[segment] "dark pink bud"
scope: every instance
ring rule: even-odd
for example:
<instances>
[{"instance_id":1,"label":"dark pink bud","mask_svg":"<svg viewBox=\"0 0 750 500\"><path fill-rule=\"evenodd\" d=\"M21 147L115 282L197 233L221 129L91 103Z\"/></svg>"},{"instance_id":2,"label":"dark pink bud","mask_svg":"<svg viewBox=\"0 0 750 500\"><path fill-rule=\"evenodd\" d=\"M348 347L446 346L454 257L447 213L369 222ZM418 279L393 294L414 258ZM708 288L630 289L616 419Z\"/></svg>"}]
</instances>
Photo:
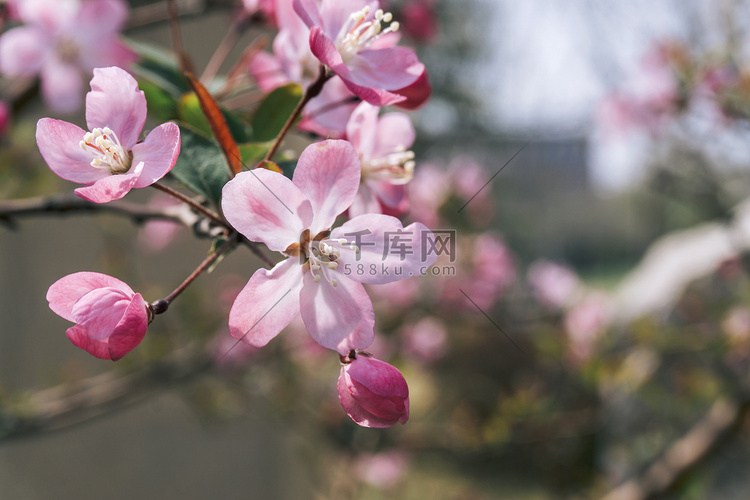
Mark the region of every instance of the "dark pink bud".
<instances>
[{"instance_id":1,"label":"dark pink bud","mask_svg":"<svg viewBox=\"0 0 750 500\"><path fill-rule=\"evenodd\" d=\"M346 412L353 421L359 425L366 427L382 428L389 427L400 421L403 425L409 418L409 407L408 386L402 374L393 366L363 353L358 353L347 358L348 363L343 364L338 382L339 399Z\"/></svg>"},{"instance_id":2,"label":"dark pink bud","mask_svg":"<svg viewBox=\"0 0 750 500\"><path fill-rule=\"evenodd\" d=\"M427 71L426 69L415 82L404 88L393 92L406 98L406 100L396 103L394 105L403 109L412 110L419 108L430 98L432 91L431 83L430 83Z\"/></svg>"}]
</instances>

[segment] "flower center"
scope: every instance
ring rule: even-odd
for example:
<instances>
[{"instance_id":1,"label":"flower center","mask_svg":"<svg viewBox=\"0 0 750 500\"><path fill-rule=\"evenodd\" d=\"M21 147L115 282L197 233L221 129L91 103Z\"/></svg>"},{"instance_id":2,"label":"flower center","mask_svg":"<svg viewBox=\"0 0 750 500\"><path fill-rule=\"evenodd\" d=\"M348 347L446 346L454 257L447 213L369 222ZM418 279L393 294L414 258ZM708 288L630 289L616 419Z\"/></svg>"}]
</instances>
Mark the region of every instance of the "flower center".
<instances>
[{"instance_id":1,"label":"flower center","mask_svg":"<svg viewBox=\"0 0 750 500\"><path fill-rule=\"evenodd\" d=\"M385 13L380 9L376 10L374 19L366 22L364 21L370 11L369 5L359 11L352 13L342 27L334 43L339 51L343 60L344 64L348 64L352 57L362 50L370 46L379 37L387 33L399 31L399 23L393 20L393 15L389 12ZM389 25L385 30L381 29L384 23Z\"/></svg>"},{"instance_id":2,"label":"flower center","mask_svg":"<svg viewBox=\"0 0 750 500\"><path fill-rule=\"evenodd\" d=\"M415 164L413 160L415 156L414 152L410 150L406 150L405 146L399 146L395 151L379 158L365 159L362 160L362 174L364 178L375 180L383 180L395 185L402 185L408 183L411 179L413 175Z\"/></svg>"},{"instance_id":3,"label":"flower center","mask_svg":"<svg viewBox=\"0 0 750 500\"><path fill-rule=\"evenodd\" d=\"M77 43L71 39L67 38L62 38L56 44L56 52L61 62L70 63L75 63L80 57L80 49Z\"/></svg>"},{"instance_id":4,"label":"flower center","mask_svg":"<svg viewBox=\"0 0 750 500\"><path fill-rule=\"evenodd\" d=\"M82 140L79 144L84 151L90 154L93 158L90 164L96 168L109 170L113 174L122 174L128 172L132 163L132 153L124 149L116 135L111 129L106 127L102 128L96 128L91 132L87 132Z\"/></svg>"},{"instance_id":5,"label":"flower center","mask_svg":"<svg viewBox=\"0 0 750 500\"><path fill-rule=\"evenodd\" d=\"M342 250L359 252L359 248L354 241L350 242L343 238L335 239L319 239L317 236L314 240L309 238L309 231L305 231L303 235L301 248L306 260L303 264L309 266L310 271L314 281L317 283L324 279L334 287L339 284L333 275L337 270L339 266L338 260Z\"/></svg>"}]
</instances>

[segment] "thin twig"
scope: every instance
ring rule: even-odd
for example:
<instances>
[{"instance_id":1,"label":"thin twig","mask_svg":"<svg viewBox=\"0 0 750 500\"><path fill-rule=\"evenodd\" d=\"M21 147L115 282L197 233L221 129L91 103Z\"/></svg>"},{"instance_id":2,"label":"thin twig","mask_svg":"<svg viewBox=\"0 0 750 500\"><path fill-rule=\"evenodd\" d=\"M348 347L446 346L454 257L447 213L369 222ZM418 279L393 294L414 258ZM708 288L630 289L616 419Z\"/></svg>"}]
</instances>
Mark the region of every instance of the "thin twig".
<instances>
[{"instance_id":1,"label":"thin twig","mask_svg":"<svg viewBox=\"0 0 750 500\"><path fill-rule=\"evenodd\" d=\"M159 183L155 183L151 186L187 204L191 207L217 224L228 229L232 229L226 221L217 214L204 207L199 203L187 196L169 187Z\"/></svg>"},{"instance_id":2,"label":"thin twig","mask_svg":"<svg viewBox=\"0 0 750 500\"><path fill-rule=\"evenodd\" d=\"M313 98L319 95L326 81L330 79L333 75L329 73L325 66L321 65L319 70L319 74L317 78L305 91L302 97L285 124L277 136L272 146L269 150L264 159L266 161L270 161L280 145L283 139L308 102Z\"/></svg>"},{"instance_id":3,"label":"thin twig","mask_svg":"<svg viewBox=\"0 0 750 500\"><path fill-rule=\"evenodd\" d=\"M246 15L239 15L236 20L232 24L207 64L202 74L199 79L204 85L214 79L225 60L238 41L248 25L250 18Z\"/></svg>"},{"instance_id":4,"label":"thin twig","mask_svg":"<svg viewBox=\"0 0 750 500\"><path fill-rule=\"evenodd\" d=\"M166 3L169 20L170 32L172 40L173 50L177 54L180 68L183 73L193 73L194 71L192 62L184 49L182 41L178 9L177 7L176 0L166 0Z\"/></svg>"}]
</instances>

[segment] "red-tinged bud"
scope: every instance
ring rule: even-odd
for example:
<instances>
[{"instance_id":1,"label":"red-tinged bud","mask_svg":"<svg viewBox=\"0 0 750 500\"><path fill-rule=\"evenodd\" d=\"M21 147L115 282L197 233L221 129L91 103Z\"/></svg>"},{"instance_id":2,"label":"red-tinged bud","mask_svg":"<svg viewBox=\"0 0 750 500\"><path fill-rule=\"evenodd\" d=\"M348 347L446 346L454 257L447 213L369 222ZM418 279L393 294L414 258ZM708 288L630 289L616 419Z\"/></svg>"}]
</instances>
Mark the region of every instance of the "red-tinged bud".
<instances>
[{"instance_id":1,"label":"red-tinged bud","mask_svg":"<svg viewBox=\"0 0 750 500\"><path fill-rule=\"evenodd\" d=\"M406 87L392 92L406 97L406 100L394 104L394 106L409 110L419 109L431 96L432 90L427 71L426 69L415 82Z\"/></svg>"},{"instance_id":2,"label":"red-tinged bud","mask_svg":"<svg viewBox=\"0 0 750 500\"><path fill-rule=\"evenodd\" d=\"M352 352L344 359L338 383L339 400L346 412L353 421L359 425L366 427L382 428L389 427L400 421L403 425L409 418L409 407L408 386L402 374L394 367L367 354L360 352Z\"/></svg>"}]
</instances>

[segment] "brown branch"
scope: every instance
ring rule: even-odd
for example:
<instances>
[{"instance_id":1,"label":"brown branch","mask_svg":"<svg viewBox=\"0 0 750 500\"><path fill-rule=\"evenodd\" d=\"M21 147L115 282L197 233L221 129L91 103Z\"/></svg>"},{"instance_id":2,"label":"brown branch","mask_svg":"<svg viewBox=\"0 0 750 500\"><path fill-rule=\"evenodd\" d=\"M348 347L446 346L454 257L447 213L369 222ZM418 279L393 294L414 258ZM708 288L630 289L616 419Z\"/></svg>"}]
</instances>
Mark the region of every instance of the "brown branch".
<instances>
[{"instance_id":1,"label":"brown branch","mask_svg":"<svg viewBox=\"0 0 750 500\"><path fill-rule=\"evenodd\" d=\"M170 207L159 209L123 201L117 201L105 204L93 203L72 195L46 196L14 200L0 201L0 223L4 222L12 226L18 218L43 215L54 215L65 216L75 214L87 214L106 213L128 217L135 222L140 224L149 220L171 220L189 227L193 226L199 219L197 215L183 206Z\"/></svg>"},{"instance_id":2,"label":"brown branch","mask_svg":"<svg viewBox=\"0 0 750 500\"><path fill-rule=\"evenodd\" d=\"M68 383L34 393L28 400L24 400L23 409L14 409L12 405L5 405L5 410L0 415L0 420L4 425L0 427L0 443L5 442L35 434L51 432L73 426L110 413L125 406L144 400L167 388L188 381L212 367L211 355L203 349L185 348L165 359L124 375L111 372L92 377L82 382Z\"/></svg>"},{"instance_id":3,"label":"brown branch","mask_svg":"<svg viewBox=\"0 0 750 500\"><path fill-rule=\"evenodd\" d=\"M689 471L710 455L720 441L727 436L737 427L748 408L750 401L739 402L723 398L716 401L705 416L701 419L682 437L670 445L660 457L656 460L641 474L622 483L604 496L602 500L645 500L666 491Z\"/></svg>"}]
</instances>

